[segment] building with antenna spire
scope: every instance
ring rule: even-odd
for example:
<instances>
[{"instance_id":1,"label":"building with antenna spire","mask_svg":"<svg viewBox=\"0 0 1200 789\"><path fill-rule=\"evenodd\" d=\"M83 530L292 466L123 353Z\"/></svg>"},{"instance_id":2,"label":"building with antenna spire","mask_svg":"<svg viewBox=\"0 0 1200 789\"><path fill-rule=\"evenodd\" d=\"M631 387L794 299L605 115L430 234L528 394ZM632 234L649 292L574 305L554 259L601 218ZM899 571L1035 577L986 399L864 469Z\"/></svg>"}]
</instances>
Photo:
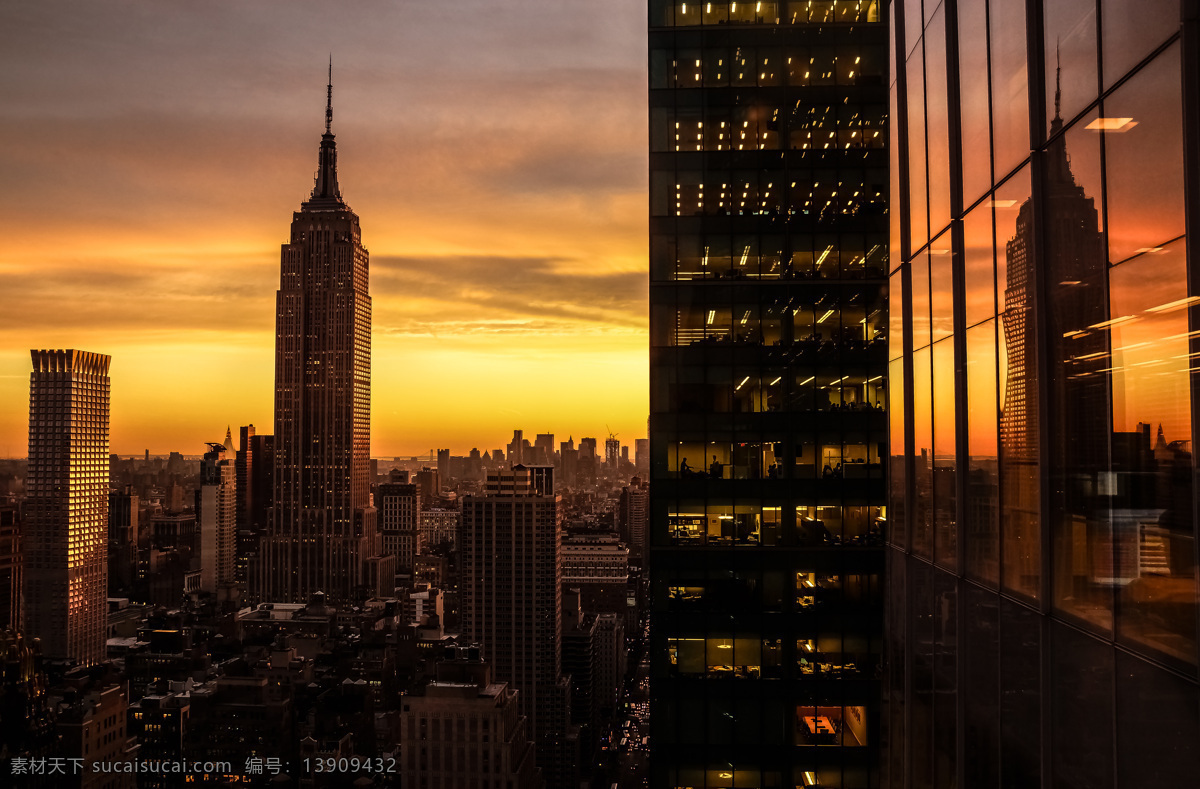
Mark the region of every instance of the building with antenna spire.
<instances>
[{"instance_id":1,"label":"building with antenna spire","mask_svg":"<svg viewBox=\"0 0 1200 789\"><path fill-rule=\"evenodd\" d=\"M359 218L344 201L338 185L335 139L332 129L332 68L330 64L325 120L314 187L293 218L289 241L282 246L280 286L277 295L274 491L272 511L251 580L251 597L259 601L305 602L319 590L333 603L349 602L379 594L394 574L380 556L381 543L370 495L370 458L371 299L368 293L368 253L361 240Z\"/></svg>"}]
</instances>

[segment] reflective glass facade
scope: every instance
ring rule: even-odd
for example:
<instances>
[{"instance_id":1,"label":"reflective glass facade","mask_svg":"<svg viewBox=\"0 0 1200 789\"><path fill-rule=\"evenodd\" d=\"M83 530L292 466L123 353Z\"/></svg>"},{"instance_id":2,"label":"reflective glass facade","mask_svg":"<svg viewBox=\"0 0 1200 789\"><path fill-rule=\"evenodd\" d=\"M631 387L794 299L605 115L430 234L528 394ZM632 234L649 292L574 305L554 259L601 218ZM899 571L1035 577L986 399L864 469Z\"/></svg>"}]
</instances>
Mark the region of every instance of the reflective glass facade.
<instances>
[{"instance_id":1,"label":"reflective glass facade","mask_svg":"<svg viewBox=\"0 0 1200 789\"><path fill-rule=\"evenodd\" d=\"M650 129L651 509L652 651L652 787L877 787L885 481L888 230L887 42L885 5L874 2L653 2L649 3Z\"/></svg>"},{"instance_id":2,"label":"reflective glass facade","mask_svg":"<svg viewBox=\"0 0 1200 789\"><path fill-rule=\"evenodd\" d=\"M1200 687L1197 683L1197 562L1194 439L1200 348L1200 262L1188 240L1197 232L1200 53L1196 4L1169 0L907 0L893 4L893 212L890 499L883 741L885 785L895 787L1170 787L1194 784L1200 769Z\"/></svg>"}]
</instances>

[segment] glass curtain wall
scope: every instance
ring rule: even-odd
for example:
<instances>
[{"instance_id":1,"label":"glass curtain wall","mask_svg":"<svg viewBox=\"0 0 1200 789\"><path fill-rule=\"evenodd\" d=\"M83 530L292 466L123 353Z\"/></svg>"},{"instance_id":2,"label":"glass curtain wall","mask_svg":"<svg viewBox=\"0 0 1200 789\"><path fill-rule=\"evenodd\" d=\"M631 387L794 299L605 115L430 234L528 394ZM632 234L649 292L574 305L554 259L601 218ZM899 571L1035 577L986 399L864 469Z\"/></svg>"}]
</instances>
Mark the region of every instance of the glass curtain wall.
<instances>
[{"instance_id":1,"label":"glass curtain wall","mask_svg":"<svg viewBox=\"0 0 1200 789\"><path fill-rule=\"evenodd\" d=\"M891 227L892 335L892 399L887 661L883 734L886 787L1173 787L1191 784L1200 770L1200 694L1197 682L1197 565L1194 439L1200 328L1200 264L1188 238L1197 231L1200 52L1196 6L1173 0L909 0L894 4L892 106L896 206Z\"/></svg>"},{"instance_id":2,"label":"glass curtain wall","mask_svg":"<svg viewBox=\"0 0 1200 789\"><path fill-rule=\"evenodd\" d=\"M871 1L739 2L690 3L654 0L649 3L650 126L652 637L652 786L697 788L876 787L882 626L887 430L888 121L886 4Z\"/></svg>"}]
</instances>

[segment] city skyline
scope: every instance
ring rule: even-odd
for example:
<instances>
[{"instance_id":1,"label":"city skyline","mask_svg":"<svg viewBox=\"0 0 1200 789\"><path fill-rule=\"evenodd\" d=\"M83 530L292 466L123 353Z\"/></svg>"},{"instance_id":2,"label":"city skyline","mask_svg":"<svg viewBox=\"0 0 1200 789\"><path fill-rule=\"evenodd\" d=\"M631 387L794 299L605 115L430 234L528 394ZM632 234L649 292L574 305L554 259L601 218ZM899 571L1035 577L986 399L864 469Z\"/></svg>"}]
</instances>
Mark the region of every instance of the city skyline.
<instances>
[{"instance_id":1,"label":"city skyline","mask_svg":"<svg viewBox=\"0 0 1200 789\"><path fill-rule=\"evenodd\" d=\"M379 7L319 26L302 20L320 15L223 5L183 18L146 3L112 8L61 3L5 6L5 143L16 188L5 202L11 229L0 263L0 456L24 456L25 357L31 347L101 347L113 357L112 449L120 454L200 451L226 424L271 424L273 281L286 210L309 189L311 119L321 108L327 52L333 53L347 199L367 220L376 302L373 455L411 455L439 445L464 454L478 435L503 436L512 424L541 422L562 434L644 436L646 414L645 191L643 17L639 4L552 10L526 3L446 9ZM204 395L214 380L223 381L224 399Z\"/></svg>"}]
</instances>

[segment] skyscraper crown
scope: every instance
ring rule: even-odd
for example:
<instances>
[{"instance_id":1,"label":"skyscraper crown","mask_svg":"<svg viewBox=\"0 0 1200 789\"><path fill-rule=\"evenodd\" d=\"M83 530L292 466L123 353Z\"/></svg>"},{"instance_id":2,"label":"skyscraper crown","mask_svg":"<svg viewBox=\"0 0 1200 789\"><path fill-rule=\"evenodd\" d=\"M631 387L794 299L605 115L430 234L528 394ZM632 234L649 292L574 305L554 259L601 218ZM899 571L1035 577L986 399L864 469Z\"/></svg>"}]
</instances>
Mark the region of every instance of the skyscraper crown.
<instances>
[{"instance_id":1,"label":"skyscraper crown","mask_svg":"<svg viewBox=\"0 0 1200 789\"><path fill-rule=\"evenodd\" d=\"M327 86L327 104L325 114L325 131L322 136L319 153L319 161L315 179L315 184L309 200L302 204L302 211L348 210L348 206L343 202L337 180L337 166L335 138L331 130L333 112L332 107L332 64L330 58L329 71L329 80Z\"/></svg>"}]
</instances>

